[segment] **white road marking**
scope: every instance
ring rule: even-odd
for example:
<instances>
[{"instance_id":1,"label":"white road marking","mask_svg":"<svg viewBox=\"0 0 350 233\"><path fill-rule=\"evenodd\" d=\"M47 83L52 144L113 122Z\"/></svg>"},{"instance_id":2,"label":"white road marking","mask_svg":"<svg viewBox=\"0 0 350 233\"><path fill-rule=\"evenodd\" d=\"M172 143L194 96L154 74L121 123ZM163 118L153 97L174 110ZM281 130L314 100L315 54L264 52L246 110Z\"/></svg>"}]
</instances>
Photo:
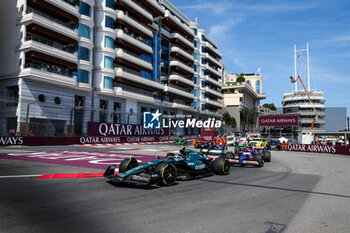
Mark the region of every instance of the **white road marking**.
<instances>
[{"instance_id":1,"label":"white road marking","mask_svg":"<svg viewBox=\"0 0 350 233\"><path fill-rule=\"evenodd\" d=\"M21 178L36 177L40 176L43 174L39 174L35 175L18 175L4 176L0 176L0 179L5 178Z\"/></svg>"}]
</instances>

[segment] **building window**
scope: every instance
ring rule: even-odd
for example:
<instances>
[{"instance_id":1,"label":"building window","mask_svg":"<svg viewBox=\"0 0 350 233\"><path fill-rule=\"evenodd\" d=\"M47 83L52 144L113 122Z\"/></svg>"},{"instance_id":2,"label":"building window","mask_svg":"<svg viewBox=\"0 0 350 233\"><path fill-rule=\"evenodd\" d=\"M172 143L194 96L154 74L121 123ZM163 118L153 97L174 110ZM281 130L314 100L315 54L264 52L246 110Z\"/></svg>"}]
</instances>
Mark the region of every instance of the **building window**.
<instances>
[{"instance_id":1,"label":"building window","mask_svg":"<svg viewBox=\"0 0 350 233\"><path fill-rule=\"evenodd\" d=\"M85 15L89 17L91 17L91 9L90 5L83 2L80 2L79 5L79 10L80 14Z\"/></svg>"},{"instance_id":2,"label":"building window","mask_svg":"<svg viewBox=\"0 0 350 233\"><path fill-rule=\"evenodd\" d=\"M203 69L201 69L201 75L205 76L203 75L205 75L205 70Z\"/></svg>"},{"instance_id":3,"label":"building window","mask_svg":"<svg viewBox=\"0 0 350 233\"><path fill-rule=\"evenodd\" d=\"M100 100L100 114L99 119L100 117L100 122L106 123L107 122L108 108L108 101L104 100Z\"/></svg>"},{"instance_id":4,"label":"building window","mask_svg":"<svg viewBox=\"0 0 350 233\"><path fill-rule=\"evenodd\" d=\"M197 84L197 78L195 77L192 78L194 84Z\"/></svg>"},{"instance_id":5,"label":"building window","mask_svg":"<svg viewBox=\"0 0 350 233\"><path fill-rule=\"evenodd\" d=\"M106 7L114 9L115 7L115 0L106 0Z\"/></svg>"},{"instance_id":6,"label":"building window","mask_svg":"<svg viewBox=\"0 0 350 233\"><path fill-rule=\"evenodd\" d=\"M38 100L41 102L46 102L46 96L42 94L41 93L38 97Z\"/></svg>"},{"instance_id":7,"label":"building window","mask_svg":"<svg viewBox=\"0 0 350 233\"><path fill-rule=\"evenodd\" d=\"M197 53L195 52L193 52L193 56L196 61L197 59Z\"/></svg>"},{"instance_id":8,"label":"building window","mask_svg":"<svg viewBox=\"0 0 350 233\"><path fill-rule=\"evenodd\" d=\"M105 37L105 48L109 48L114 49L114 39L110 37L106 36Z\"/></svg>"},{"instance_id":9,"label":"building window","mask_svg":"<svg viewBox=\"0 0 350 233\"><path fill-rule=\"evenodd\" d=\"M142 70L141 73L141 77L146 78L144 79L152 80L152 73L147 72Z\"/></svg>"},{"instance_id":10,"label":"building window","mask_svg":"<svg viewBox=\"0 0 350 233\"><path fill-rule=\"evenodd\" d=\"M91 39L91 30L88 26L81 24L80 23L78 29L79 37L83 37L86 38Z\"/></svg>"},{"instance_id":11,"label":"building window","mask_svg":"<svg viewBox=\"0 0 350 233\"><path fill-rule=\"evenodd\" d=\"M114 26L114 19L108 16L105 16L105 27L113 29L115 29Z\"/></svg>"},{"instance_id":12,"label":"building window","mask_svg":"<svg viewBox=\"0 0 350 233\"><path fill-rule=\"evenodd\" d=\"M260 80L257 80L256 83L256 91L257 93L261 93L260 84Z\"/></svg>"},{"instance_id":13,"label":"building window","mask_svg":"<svg viewBox=\"0 0 350 233\"><path fill-rule=\"evenodd\" d=\"M197 95L197 90L193 89L191 92L195 98Z\"/></svg>"},{"instance_id":14,"label":"building window","mask_svg":"<svg viewBox=\"0 0 350 233\"><path fill-rule=\"evenodd\" d=\"M197 66L195 65L193 65L194 72L197 72Z\"/></svg>"},{"instance_id":15,"label":"building window","mask_svg":"<svg viewBox=\"0 0 350 233\"><path fill-rule=\"evenodd\" d=\"M87 83L88 85L89 81L90 72L85 70L78 69L78 76L77 81L83 83Z\"/></svg>"},{"instance_id":16,"label":"building window","mask_svg":"<svg viewBox=\"0 0 350 233\"><path fill-rule=\"evenodd\" d=\"M201 50L204 54L205 50L205 47L203 46L202 45Z\"/></svg>"},{"instance_id":17,"label":"building window","mask_svg":"<svg viewBox=\"0 0 350 233\"><path fill-rule=\"evenodd\" d=\"M78 51L78 58L79 60L83 60L90 61L90 50L88 48L82 47L79 46Z\"/></svg>"},{"instance_id":18,"label":"building window","mask_svg":"<svg viewBox=\"0 0 350 233\"><path fill-rule=\"evenodd\" d=\"M197 35L197 29L196 28L192 28L194 35Z\"/></svg>"},{"instance_id":19,"label":"building window","mask_svg":"<svg viewBox=\"0 0 350 233\"><path fill-rule=\"evenodd\" d=\"M205 92L201 92L201 98L199 99L205 99Z\"/></svg>"},{"instance_id":20,"label":"building window","mask_svg":"<svg viewBox=\"0 0 350 233\"><path fill-rule=\"evenodd\" d=\"M197 102L195 101L191 103L191 106L195 109L197 109Z\"/></svg>"},{"instance_id":21,"label":"building window","mask_svg":"<svg viewBox=\"0 0 350 233\"><path fill-rule=\"evenodd\" d=\"M107 89L113 89L113 78L107 77L105 75L104 80L104 88Z\"/></svg>"},{"instance_id":22,"label":"building window","mask_svg":"<svg viewBox=\"0 0 350 233\"><path fill-rule=\"evenodd\" d=\"M205 35L203 33L201 36L201 40L204 41L205 41Z\"/></svg>"},{"instance_id":23,"label":"building window","mask_svg":"<svg viewBox=\"0 0 350 233\"><path fill-rule=\"evenodd\" d=\"M112 57L105 56L104 59L104 68L114 69L114 61Z\"/></svg>"},{"instance_id":24,"label":"building window","mask_svg":"<svg viewBox=\"0 0 350 233\"><path fill-rule=\"evenodd\" d=\"M203 56L201 59L201 64L205 64L205 58Z\"/></svg>"},{"instance_id":25,"label":"building window","mask_svg":"<svg viewBox=\"0 0 350 233\"><path fill-rule=\"evenodd\" d=\"M204 111L205 109L205 104L202 104L201 106L201 110Z\"/></svg>"},{"instance_id":26,"label":"building window","mask_svg":"<svg viewBox=\"0 0 350 233\"><path fill-rule=\"evenodd\" d=\"M196 49L197 47L197 41L195 40L193 40L193 44Z\"/></svg>"},{"instance_id":27,"label":"building window","mask_svg":"<svg viewBox=\"0 0 350 233\"><path fill-rule=\"evenodd\" d=\"M61 98L59 97L55 97L54 100L54 102L56 105L60 105L61 103Z\"/></svg>"},{"instance_id":28,"label":"building window","mask_svg":"<svg viewBox=\"0 0 350 233\"><path fill-rule=\"evenodd\" d=\"M113 123L118 124L122 123L121 122L121 104L116 102L114 102L114 107L113 111L114 109L113 118Z\"/></svg>"},{"instance_id":29,"label":"building window","mask_svg":"<svg viewBox=\"0 0 350 233\"><path fill-rule=\"evenodd\" d=\"M201 81L202 87L205 87L205 81L203 80Z\"/></svg>"},{"instance_id":30,"label":"building window","mask_svg":"<svg viewBox=\"0 0 350 233\"><path fill-rule=\"evenodd\" d=\"M141 54L140 58L145 61L151 63L152 63L152 57L149 56L144 54Z\"/></svg>"}]
</instances>

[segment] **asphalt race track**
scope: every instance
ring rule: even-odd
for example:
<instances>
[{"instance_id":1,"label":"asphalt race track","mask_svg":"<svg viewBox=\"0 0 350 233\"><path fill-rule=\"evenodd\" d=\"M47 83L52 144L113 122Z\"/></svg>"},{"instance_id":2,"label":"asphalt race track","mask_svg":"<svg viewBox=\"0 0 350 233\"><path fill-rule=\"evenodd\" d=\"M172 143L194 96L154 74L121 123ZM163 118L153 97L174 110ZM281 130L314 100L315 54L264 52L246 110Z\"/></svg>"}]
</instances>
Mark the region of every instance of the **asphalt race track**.
<instances>
[{"instance_id":1,"label":"asphalt race track","mask_svg":"<svg viewBox=\"0 0 350 233\"><path fill-rule=\"evenodd\" d=\"M40 179L33 177L12 177L16 175L32 175L62 173L101 172L106 163L114 160L100 160L106 156L116 159L136 153L139 160L153 159L155 155L165 155L167 150L177 150L179 146L169 145L126 145L110 147L83 147L79 146L51 147L31 147L1 148L0 156L0 232L121 232L157 232L202 233L225 232L246 233L263 232L271 233L288 232L350 232L350 197L349 174L350 156L272 151L272 163L266 163L264 168L232 167L229 176L213 176L195 180L178 182L175 186L167 187L152 186L148 188L125 186L117 186L108 182L105 178L59 179ZM88 155L93 152L97 156L79 160L77 156L84 153ZM98 167L85 165L97 160L101 163ZM71 152L77 157L64 157L63 151Z\"/></svg>"}]
</instances>

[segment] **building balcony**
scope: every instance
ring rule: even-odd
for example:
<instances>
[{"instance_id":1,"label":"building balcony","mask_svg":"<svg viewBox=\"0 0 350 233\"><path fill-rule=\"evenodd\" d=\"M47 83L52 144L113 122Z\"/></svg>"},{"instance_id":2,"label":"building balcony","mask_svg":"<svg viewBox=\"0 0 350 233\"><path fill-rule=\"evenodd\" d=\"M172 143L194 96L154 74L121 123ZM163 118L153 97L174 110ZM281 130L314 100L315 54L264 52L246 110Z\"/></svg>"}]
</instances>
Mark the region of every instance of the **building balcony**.
<instances>
[{"instance_id":1,"label":"building balcony","mask_svg":"<svg viewBox=\"0 0 350 233\"><path fill-rule=\"evenodd\" d=\"M79 84L74 77L73 73L69 71L70 72L64 72L47 68L44 66L37 65L31 64L26 64L24 69L22 69L19 75L19 77L20 77L38 82L46 83L50 85L51 86L56 86L65 87L71 89L78 89L84 91L90 91L92 86L88 85L79 85Z\"/></svg>"},{"instance_id":2,"label":"building balcony","mask_svg":"<svg viewBox=\"0 0 350 233\"><path fill-rule=\"evenodd\" d=\"M151 24L153 21L153 16L147 11L138 4L136 3L132 0L120 0L115 3L125 8L129 11L132 12L139 17L146 23L144 24Z\"/></svg>"},{"instance_id":3,"label":"building balcony","mask_svg":"<svg viewBox=\"0 0 350 233\"><path fill-rule=\"evenodd\" d=\"M123 44L125 43L134 47L137 47L137 49L140 49L148 54L153 54L153 50L151 46L150 46L142 40L134 37L132 35L125 32L121 29L116 29L116 36L117 44L119 43Z\"/></svg>"},{"instance_id":4,"label":"building balcony","mask_svg":"<svg viewBox=\"0 0 350 233\"><path fill-rule=\"evenodd\" d=\"M298 114L302 116L314 116L317 114L313 111L299 111ZM318 116L320 117L324 117L326 115L325 112L318 112Z\"/></svg>"},{"instance_id":5,"label":"building balcony","mask_svg":"<svg viewBox=\"0 0 350 233\"><path fill-rule=\"evenodd\" d=\"M312 104L310 103L304 102L306 103L292 103L284 104L283 107L300 107L301 109L304 108L308 108L312 109ZM325 106L322 104L314 104L314 107L317 109L325 109Z\"/></svg>"},{"instance_id":6,"label":"building balcony","mask_svg":"<svg viewBox=\"0 0 350 233\"><path fill-rule=\"evenodd\" d=\"M155 104L155 102L154 97L149 96L138 93L128 90L124 89L121 87L114 87L113 94L115 94L115 96L123 98L134 99L134 100L142 102L151 104Z\"/></svg>"},{"instance_id":7,"label":"building balcony","mask_svg":"<svg viewBox=\"0 0 350 233\"><path fill-rule=\"evenodd\" d=\"M169 79L170 82L175 84L186 88L187 87L194 87L195 85L192 80L187 79L179 75L171 75L170 74Z\"/></svg>"},{"instance_id":8,"label":"building balcony","mask_svg":"<svg viewBox=\"0 0 350 233\"><path fill-rule=\"evenodd\" d=\"M259 100L264 99L266 99L266 94L262 93L257 93L258 98Z\"/></svg>"},{"instance_id":9,"label":"building balcony","mask_svg":"<svg viewBox=\"0 0 350 233\"><path fill-rule=\"evenodd\" d=\"M223 97L222 93L218 91L212 89L208 87L205 87L206 96L207 95L211 95L217 98L218 98L222 99Z\"/></svg>"},{"instance_id":10,"label":"building balcony","mask_svg":"<svg viewBox=\"0 0 350 233\"><path fill-rule=\"evenodd\" d=\"M193 51L194 49L194 45L187 39L178 33L172 33L168 36L170 36L170 40L174 43L179 45L183 47L188 50Z\"/></svg>"},{"instance_id":11,"label":"building balcony","mask_svg":"<svg viewBox=\"0 0 350 233\"><path fill-rule=\"evenodd\" d=\"M152 12L153 17L164 16L165 12L165 11L162 6L157 2L159 1L153 0L144 0L139 2L144 6L151 12Z\"/></svg>"},{"instance_id":12,"label":"building balcony","mask_svg":"<svg viewBox=\"0 0 350 233\"><path fill-rule=\"evenodd\" d=\"M194 34L192 30L189 26L184 23L182 23L180 19L173 15L171 13L168 9L167 11L166 9L163 21L163 23L170 27L177 29L179 31L180 31L187 36L192 40L194 38Z\"/></svg>"},{"instance_id":13,"label":"building balcony","mask_svg":"<svg viewBox=\"0 0 350 233\"><path fill-rule=\"evenodd\" d=\"M174 108L184 110L186 111L197 112L197 110L193 108L193 106L183 104L177 103L173 103L172 106Z\"/></svg>"},{"instance_id":14,"label":"building balcony","mask_svg":"<svg viewBox=\"0 0 350 233\"><path fill-rule=\"evenodd\" d=\"M64 46L59 44L52 41L45 40L35 36L29 36L25 38L25 42L21 44L20 49L22 51L26 52L32 50L36 51L43 54L49 55L49 56L68 61L72 63L78 64L78 59L77 55L75 51L64 48Z\"/></svg>"},{"instance_id":15,"label":"building balcony","mask_svg":"<svg viewBox=\"0 0 350 233\"><path fill-rule=\"evenodd\" d=\"M138 57L137 57L133 54L128 53L127 51L119 48L115 49L116 56L116 60L125 64L129 66L136 66L134 67L140 70L145 69L149 71L152 71L153 69L152 63L148 62L145 61Z\"/></svg>"},{"instance_id":16,"label":"building balcony","mask_svg":"<svg viewBox=\"0 0 350 233\"><path fill-rule=\"evenodd\" d=\"M182 99L188 99L192 100L196 98L193 95L193 94L186 92L176 88L165 85L164 91L166 95L167 95Z\"/></svg>"},{"instance_id":17,"label":"building balcony","mask_svg":"<svg viewBox=\"0 0 350 233\"><path fill-rule=\"evenodd\" d=\"M131 83L135 86L143 87L145 86L149 87L163 91L164 89L164 85L148 79L141 77L141 75L135 72L134 73L130 73L133 71L127 71L126 69L120 68L115 68L115 74L117 78L121 78L127 81L124 83Z\"/></svg>"},{"instance_id":18,"label":"building balcony","mask_svg":"<svg viewBox=\"0 0 350 233\"><path fill-rule=\"evenodd\" d=\"M215 107L222 108L222 103L221 103L218 101L213 100L209 98L205 98L205 103L208 105L214 106Z\"/></svg>"},{"instance_id":19,"label":"building balcony","mask_svg":"<svg viewBox=\"0 0 350 233\"><path fill-rule=\"evenodd\" d=\"M213 47L213 48L217 49L217 47L215 43L209 38L205 35L205 40L209 42Z\"/></svg>"},{"instance_id":20,"label":"building balcony","mask_svg":"<svg viewBox=\"0 0 350 233\"><path fill-rule=\"evenodd\" d=\"M43 0L53 6L54 6L61 11L64 11L78 18L80 17L79 8L78 3L79 5L79 1L71 0ZM39 1L40 3L40 0Z\"/></svg>"},{"instance_id":21,"label":"building balcony","mask_svg":"<svg viewBox=\"0 0 350 233\"><path fill-rule=\"evenodd\" d=\"M220 62L213 57L211 56L207 53L205 55L206 62L207 62L209 63L217 68L221 68L221 66L222 66Z\"/></svg>"},{"instance_id":22,"label":"building balcony","mask_svg":"<svg viewBox=\"0 0 350 233\"><path fill-rule=\"evenodd\" d=\"M248 94L254 98L257 99L265 99L266 97L267 96L263 93L256 93L252 86L250 85L246 82L239 83L235 82L227 82L226 81L225 86L222 87L222 91L225 92L230 92L233 88L237 93L239 92L243 93L243 92Z\"/></svg>"},{"instance_id":23,"label":"building balcony","mask_svg":"<svg viewBox=\"0 0 350 233\"><path fill-rule=\"evenodd\" d=\"M31 9L27 10L27 14L23 16L20 22L25 25L35 24L30 28L33 30L41 31L42 33L46 33L44 32L46 31L40 29L43 28L48 29L47 34L50 31L57 35L57 37L67 37L74 40L76 44L77 44L79 40L78 31L73 25L66 24L52 17L38 11Z\"/></svg>"},{"instance_id":24,"label":"building balcony","mask_svg":"<svg viewBox=\"0 0 350 233\"><path fill-rule=\"evenodd\" d=\"M172 69L173 70L177 71L186 75L189 75L187 74L193 75L194 73L194 71L192 67L190 67L183 63L179 61L174 60L169 62L171 63L169 64Z\"/></svg>"},{"instance_id":25,"label":"building balcony","mask_svg":"<svg viewBox=\"0 0 350 233\"><path fill-rule=\"evenodd\" d=\"M213 76L219 79L221 78L221 73L215 69L210 66L208 65L210 64L206 64L205 67L206 70L205 73Z\"/></svg>"},{"instance_id":26,"label":"building balcony","mask_svg":"<svg viewBox=\"0 0 350 233\"><path fill-rule=\"evenodd\" d=\"M205 50L210 53L214 56L220 59L222 58L222 53L217 49L212 46L209 42L205 42Z\"/></svg>"},{"instance_id":27,"label":"building balcony","mask_svg":"<svg viewBox=\"0 0 350 233\"><path fill-rule=\"evenodd\" d=\"M302 102L306 100L307 102L308 100L308 98L306 94L305 95L293 96L284 97L282 101L282 103L295 102L300 101ZM325 98L322 96L310 96L311 100L314 101L318 101L322 103L326 102L325 101Z\"/></svg>"},{"instance_id":28,"label":"building balcony","mask_svg":"<svg viewBox=\"0 0 350 233\"><path fill-rule=\"evenodd\" d=\"M177 57L181 59L186 62L188 62L192 64L193 64L194 60L193 55L190 54L185 51L179 47L175 46L172 46L170 49L170 54L171 52L172 56Z\"/></svg>"},{"instance_id":29,"label":"building balcony","mask_svg":"<svg viewBox=\"0 0 350 233\"><path fill-rule=\"evenodd\" d=\"M206 75L205 78L205 82L209 84L210 85L214 86L215 87L222 88L222 83L217 80Z\"/></svg>"},{"instance_id":30,"label":"building balcony","mask_svg":"<svg viewBox=\"0 0 350 233\"><path fill-rule=\"evenodd\" d=\"M128 27L129 27L135 31L136 31L144 36L149 39L153 38L153 36L152 31L142 24L138 22L134 19L125 14L124 13L123 11L119 10L116 11L117 17L117 18L116 22Z\"/></svg>"}]
</instances>

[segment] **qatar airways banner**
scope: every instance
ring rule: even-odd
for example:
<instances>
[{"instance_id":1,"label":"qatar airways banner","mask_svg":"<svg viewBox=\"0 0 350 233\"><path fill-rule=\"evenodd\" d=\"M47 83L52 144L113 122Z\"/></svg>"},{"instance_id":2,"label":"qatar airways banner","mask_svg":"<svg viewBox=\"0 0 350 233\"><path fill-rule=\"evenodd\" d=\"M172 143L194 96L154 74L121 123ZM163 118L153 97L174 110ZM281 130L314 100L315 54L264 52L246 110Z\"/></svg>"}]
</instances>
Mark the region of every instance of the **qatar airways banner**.
<instances>
[{"instance_id":1,"label":"qatar airways banner","mask_svg":"<svg viewBox=\"0 0 350 233\"><path fill-rule=\"evenodd\" d=\"M273 116L260 116L259 119L259 125L260 127L269 126L298 126L298 116L296 115L275 115Z\"/></svg>"},{"instance_id":2,"label":"qatar airways banner","mask_svg":"<svg viewBox=\"0 0 350 233\"><path fill-rule=\"evenodd\" d=\"M152 129L144 129L142 125L126 124L103 123L93 122L89 122L88 125L88 136L112 137L125 136L132 136L136 137L145 136L165 136L169 135L169 133L168 128Z\"/></svg>"},{"instance_id":3,"label":"qatar airways banner","mask_svg":"<svg viewBox=\"0 0 350 233\"><path fill-rule=\"evenodd\" d=\"M114 136L112 137L108 136L104 137L96 136L89 136L75 137L77 136L69 137L59 136L55 137L39 136L8 136L0 137L0 147L3 146L24 145L29 146L56 145L61 145L84 144L101 144L128 143L132 143L136 142L138 143L168 141L172 141L177 140L178 136L170 136L164 135L166 136ZM191 139L197 136L190 136L186 139Z\"/></svg>"},{"instance_id":4,"label":"qatar airways banner","mask_svg":"<svg viewBox=\"0 0 350 233\"><path fill-rule=\"evenodd\" d=\"M350 155L350 146L329 145L312 144L288 144L287 147L288 151L308 152L319 153L324 153L339 154Z\"/></svg>"}]
</instances>

